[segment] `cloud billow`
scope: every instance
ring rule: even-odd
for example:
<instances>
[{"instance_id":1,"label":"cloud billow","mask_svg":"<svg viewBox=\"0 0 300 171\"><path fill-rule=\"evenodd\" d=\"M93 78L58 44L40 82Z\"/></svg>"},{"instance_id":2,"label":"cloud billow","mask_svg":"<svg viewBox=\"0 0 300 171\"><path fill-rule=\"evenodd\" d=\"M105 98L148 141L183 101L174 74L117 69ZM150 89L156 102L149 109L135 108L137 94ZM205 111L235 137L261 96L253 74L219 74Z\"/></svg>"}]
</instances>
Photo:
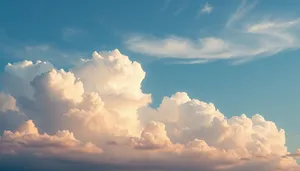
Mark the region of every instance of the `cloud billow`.
<instances>
[{"instance_id":1,"label":"cloud billow","mask_svg":"<svg viewBox=\"0 0 300 171\"><path fill-rule=\"evenodd\" d=\"M0 158L7 162L0 162L0 166L7 167L14 164L14 169L28 163L28 170L90 170L161 170L170 171L176 170L233 171L248 171L252 170L269 171L281 170L290 171L299 171L300 167L294 159L297 155L288 152L285 143L285 133L283 129L279 129L274 122L265 120L262 116L258 114L248 117L244 114L227 119L212 103L207 103L197 99L191 99L186 92L178 92L170 97L164 97L158 108L151 107L151 94L143 93L141 84L146 74L138 62L132 61L117 50L106 52L94 52L91 59L82 59L80 63L67 70L59 69L48 62L36 61L38 62L24 61L7 65L4 72L3 91L0 95L0 121L9 118L1 128L3 133L0 140Z\"/></svg>"}]
</instances>

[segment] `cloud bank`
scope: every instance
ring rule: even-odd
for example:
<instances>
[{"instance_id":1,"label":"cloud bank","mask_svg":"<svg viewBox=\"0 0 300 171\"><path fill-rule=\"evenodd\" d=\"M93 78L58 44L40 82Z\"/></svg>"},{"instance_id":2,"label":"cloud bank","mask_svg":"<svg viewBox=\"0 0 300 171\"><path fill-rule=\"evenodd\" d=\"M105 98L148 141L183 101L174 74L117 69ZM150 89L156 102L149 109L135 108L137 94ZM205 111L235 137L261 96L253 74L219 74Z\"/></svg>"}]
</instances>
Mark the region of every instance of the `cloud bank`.
<instances>
[{"instance_id":1,"label":"cloud bank","mask_svg":"<svg viewBox=\"0 0 300 171\"><path fill-rule=\"evenodd\" d=\"M211 171L250 171L254 170L267 171L283 170L288 171L298 171L300 168L295 159L299 153L289 153L285 144L285 133L283 129L279 129L273 121L268 121L258 114L248 117L244 114L228 118L212 104L196 99L191 99L186 92L178 92L170 97L164 97L158 108L150 107L151 95L142 91L141 84L146 75L140 64L132 61L117 50L106 52L94 52L91 59L82 59L80 63L67 70L57 68L49 62L36 61L38 62L25 61L9 64L5 67L2 85L4 91L0 95L0 118L1 124L0 128L3 133L0 139L0 167L19 170L25 166L25 170L134 170L139 171L143 170L152 171L161 170L165 171L182 170L192 171L196 170ZM257 31L263 28L259 27L251 30Z\"/></svg>"},{"instance_id":2,"label":"cloud bank","mask_svg":"<svg viewBox=\"0 0 300 171\"><path fill-rule=\"evenodd\" d=\"M262 20L261 19L254 21L248 19L246 14L253 9L256 4L257 3L249 4L244 0L238 8L228 19L224 28L220 31L224 33L219 36L195 37L194 38L175 35L159 37L149 34L134 34L128 37L124 42L124 43L128 49L134 52L159 58L184 59L188 61L182 62L186 64L203 63L203 60L232 60L236 63L250 60L256 57L261 57L270 56L286 50L291 50L300 48L300 38L298 32L299 32L300 20L299 18L293 19L288 19L280 20L276 19ZM213 9L207 4L202 11L208 13Z\"/></svg>"}]
</instances>

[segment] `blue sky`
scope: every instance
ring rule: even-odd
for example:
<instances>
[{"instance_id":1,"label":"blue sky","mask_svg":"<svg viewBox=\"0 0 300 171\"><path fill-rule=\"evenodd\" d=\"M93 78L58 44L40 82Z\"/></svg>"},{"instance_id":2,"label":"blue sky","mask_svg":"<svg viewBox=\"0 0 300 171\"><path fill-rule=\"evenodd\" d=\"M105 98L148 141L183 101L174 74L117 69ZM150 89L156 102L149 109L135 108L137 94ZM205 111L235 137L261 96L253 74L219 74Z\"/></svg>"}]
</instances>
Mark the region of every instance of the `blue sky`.
<instances>
[{"instance_id":1,"label":"blue sky","mask_svg":"<svg viewBox=\"0 0 300 171\"><path fill-rule=\"evenodd\" d=\"M300 28L300 0L268 0L248 1L232 0L228 1L212 0L207 1L197 0L155 0L151 1L141 0L131 0L127 1L115 0L90 0L86 2L75 0L64 0L40 1L36 0L18 1L2 0L0 4L0 65L2 70L7 63L22 60L46 60L65 68L72 64L81 57L90 56L93 51L112 50L116 48L131 58L140 62L147 74L146 78L143 83L143 91L152 93L154 105L160 104L163 96L170 95L178 91L188 92L191 97L214 103L227 117L244 113L250 116L257 113L262 114L266 119L274 121L278 126L286 130L288 146L292 150L300 146L299 138L300 128L298 123L300 119L300 57L300 39L297 33Z\"/></svg>"}]
</instances>

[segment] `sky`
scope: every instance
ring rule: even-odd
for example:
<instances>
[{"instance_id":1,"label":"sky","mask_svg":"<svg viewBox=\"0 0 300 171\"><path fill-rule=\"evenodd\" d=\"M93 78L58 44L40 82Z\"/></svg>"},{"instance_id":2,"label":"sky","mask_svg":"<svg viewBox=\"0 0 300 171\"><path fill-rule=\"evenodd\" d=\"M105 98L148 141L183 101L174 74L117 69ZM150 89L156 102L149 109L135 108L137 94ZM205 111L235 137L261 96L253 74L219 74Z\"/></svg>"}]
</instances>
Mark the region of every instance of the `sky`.
<instances>
[{"instance_id":1,"label":"sky","mask_svg":"<svg viewBox=\"0 0 300 171\"><path fill-rule=\"evenodd\" d=\"M76 169L99 170L173 170L222 170L226 171L259 169L263 171L284 170L299 171L300 167L294 161L300 154L300 128L298 123L300 119L300 34L300 0L230 0L226 1L214 0L101 0L80 1L76 0L29 0L25 1L1 0L0 5L0 132L0 155L5 162L0 162L0 167L22 166L30 163L27 170L54 169L66 170L81 165ZM42 161L38 165L31 161ZM202 162L194 160L194 156Z\"/></svg>"}]
</instances>

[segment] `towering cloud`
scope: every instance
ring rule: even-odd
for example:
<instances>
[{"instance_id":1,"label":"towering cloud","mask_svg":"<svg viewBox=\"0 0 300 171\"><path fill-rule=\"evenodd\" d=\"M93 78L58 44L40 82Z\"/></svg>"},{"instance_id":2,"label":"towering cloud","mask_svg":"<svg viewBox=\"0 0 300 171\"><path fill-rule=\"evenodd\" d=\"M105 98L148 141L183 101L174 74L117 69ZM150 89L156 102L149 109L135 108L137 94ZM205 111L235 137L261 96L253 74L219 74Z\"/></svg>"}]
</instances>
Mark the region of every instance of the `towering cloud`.
<instances>
[{"instance_id":1,"label":"towering cloud","mask_svg":"<svg viewBox=\"0 0 300 171\"><path fill-rule=\"evenodd\" d=\"M5 130L0 141L0 155L3 159L20 163L21 159L30 156L32 160L48 161L43 165L39 165L38 170L44 170L46 165L55 165L56 170L89 170L97 168L101 170L195 170L201 169L205 171L246 171L250 170L271 171L279 170L294 171L300 170L300 167L293 158L299 155L289 153L285 145L285 133L283 129L278 129L275 123L266 120L259 114L248 117L244 114L227 119L213 104L190 98L186 92L178 92L170 97L165 97L157 109L149 106L151 102L151 95L143 92L141 84L146 74L139 63L133 62L126 56L115 50L108 52L94 52L91 59L82 59L79 64L66 70L55 68L51 63L38 61L35 63L27 61L6 65L3 81L4 93L0 93L0 115L1 131ZM73 163L66 167L56 160L64 160ZM80 163L80 167L74 167L75 163Z\"/></svg>"},{"instance_id":2,"label":"towering cloud","mask_svg":"<svg viewBox=\"0 0 300 171\"><path fill-rule=\"evenodd\" d=\"M50 71L53 67L53 65L48 62L36 61L38 62L34 63L31 61L24 60L26 61L19 62L12 64L9 63L4 69L5 71L5 78L6 78L3 82L4 89L11 93L13 93L12 95L17 97L22 96L28 97L28 98L32 97L33 93L33 91L30 85L30 82L37 76L43 73Z\"/></svg>"}]
</instances>

